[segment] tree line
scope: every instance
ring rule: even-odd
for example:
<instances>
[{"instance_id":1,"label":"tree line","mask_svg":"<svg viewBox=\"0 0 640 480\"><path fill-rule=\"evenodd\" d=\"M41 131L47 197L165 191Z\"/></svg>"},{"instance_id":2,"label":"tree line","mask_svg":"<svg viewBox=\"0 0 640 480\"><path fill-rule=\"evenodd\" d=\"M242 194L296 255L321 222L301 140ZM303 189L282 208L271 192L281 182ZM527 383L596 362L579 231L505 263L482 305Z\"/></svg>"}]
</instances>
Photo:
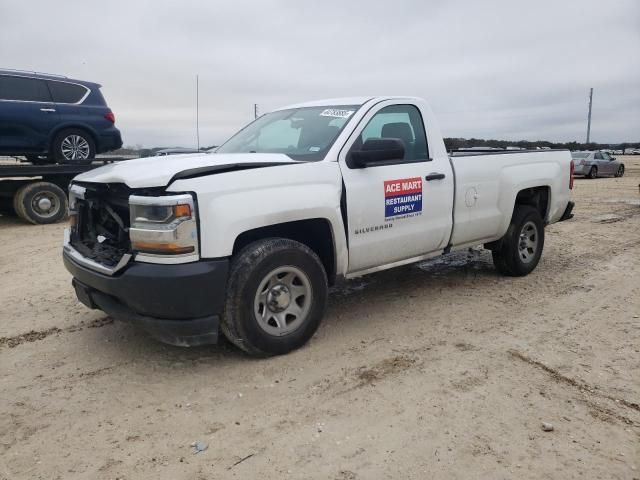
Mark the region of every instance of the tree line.
<instances>
[{"instance_id":1,"label":"tree line","mask_svg":"<svg viewBox=\"0 0 640 480\"><path fill-rule=\"evenodd\" d=\"M488 139L490 140L472 138L468 139L462 138L444 138L445 145L447 150L454 150L464 148L478 147L499 148L504 149L507 147L517 147L527 149L535 149L538 147L548 147L554 149L585 150L595 150L604 149L623 150L627 148L640 148L640 142L629 142L613 144L571 142L567 142L531 141L522 140L516 141Z\"/></svg>"}]
</instances>

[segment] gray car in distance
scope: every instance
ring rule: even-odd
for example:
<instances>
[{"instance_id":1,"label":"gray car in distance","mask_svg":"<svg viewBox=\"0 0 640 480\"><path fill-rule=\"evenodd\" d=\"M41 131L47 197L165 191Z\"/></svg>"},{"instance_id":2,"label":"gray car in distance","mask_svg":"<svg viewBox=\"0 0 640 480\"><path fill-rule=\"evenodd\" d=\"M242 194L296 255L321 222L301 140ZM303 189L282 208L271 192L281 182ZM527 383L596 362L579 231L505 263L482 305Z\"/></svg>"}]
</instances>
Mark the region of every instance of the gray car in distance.
<instances>
[{"instance_id":1,"label":"gray car in distance","mask_svg":"<svg viewBox=\"0 0 640 480\"><path fill-rule=\"evenodd\" d=\"M625 167L623 163L618 161L615 157L611 157L608 153L599 151L579 151L571 153L575 166L574 171L574 175L588 177L586 178L594 179L600 176L611 176L620 177L624 175Z\"/></svg>"}]
</instances>

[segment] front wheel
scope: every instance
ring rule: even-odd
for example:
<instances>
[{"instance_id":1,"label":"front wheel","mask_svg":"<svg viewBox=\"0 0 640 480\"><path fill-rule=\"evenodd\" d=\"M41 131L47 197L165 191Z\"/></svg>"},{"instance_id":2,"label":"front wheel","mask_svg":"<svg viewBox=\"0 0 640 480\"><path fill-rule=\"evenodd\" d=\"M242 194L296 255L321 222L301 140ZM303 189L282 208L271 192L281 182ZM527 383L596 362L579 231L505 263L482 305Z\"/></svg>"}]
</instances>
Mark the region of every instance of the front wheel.
<instances>
[{"instance_id":1,"label":"front wheel","mask_svg":"<svg viewBox=\"0 0 640 480\"><path fill-rule=\"evenodd\" d=\"M516 205L509 228L499 243L492 251L493 262L497 270L504 275L513 276L525 276L535 269L540 259L544 245L544 226L543 221L538 210L530 206L522 205Z\"/></svg>"},{"instance_id":2,"label":"front wheel","mask_svg":"<svg viewBox=\"0 0 640 480\"><path fill-rule=\"evenodd\" d=\"M620 165L615 175L617 177L621 177L624 175L625 169L624 165Z\"/></svg>"},{"instance_id":3,"label":"front wheel","mask_svg":"<svg viewBox=\"0 0 640 480\"><path fill-rule=\"evenodd\" d=\"M318 256L304 244L284 238L273 238L258 241L246 246L232 261L227 290L227 297L221 328L226 337L233 343L251 355L267 356L287 353L304 345L317 330L326 309L328 287L326 273Z\"/></svg>"}]
</instances>

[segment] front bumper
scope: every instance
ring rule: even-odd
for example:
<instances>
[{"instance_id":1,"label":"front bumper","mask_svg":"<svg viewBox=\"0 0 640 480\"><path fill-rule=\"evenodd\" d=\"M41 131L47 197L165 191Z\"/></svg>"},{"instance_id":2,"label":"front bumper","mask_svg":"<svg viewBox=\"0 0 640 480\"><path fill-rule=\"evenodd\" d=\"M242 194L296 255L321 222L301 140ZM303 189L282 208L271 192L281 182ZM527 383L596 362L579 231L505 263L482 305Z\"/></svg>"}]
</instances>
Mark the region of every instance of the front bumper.
<instances>
[{"instance_id":1,"label":"front bumper","mask_svg":"<svg viewBox=\"0 0 640 480\"><path fill-rule=\"evenodd\" d=\"M65 250L63 256L65 267L74 277L72 282L79 300L90 308L98 308L114 318L137 325L162 342L180 346L193 346L217 342L219 321L224 308L229 263L227 259L203 260L186 264L169 265L132 262L113 275L99 273L79 263Z\"/></svg>"}]
</instances>

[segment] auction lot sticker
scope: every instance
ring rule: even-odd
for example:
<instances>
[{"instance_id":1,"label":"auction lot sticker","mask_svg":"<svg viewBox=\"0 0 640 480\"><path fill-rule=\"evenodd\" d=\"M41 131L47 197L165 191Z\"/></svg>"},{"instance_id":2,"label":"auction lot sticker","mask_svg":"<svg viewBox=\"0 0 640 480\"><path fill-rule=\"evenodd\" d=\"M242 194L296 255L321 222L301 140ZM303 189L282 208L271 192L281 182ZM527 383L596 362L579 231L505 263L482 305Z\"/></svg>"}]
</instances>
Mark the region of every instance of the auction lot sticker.
<instances>
[{"instance_id":1,"label":"auction lot sticker","mask_svg":"<svg viewBox=\"0 0 640 480\"><path fill-rule=\"evenodd\" d=\"M422 214L422 177L414 177L410 178L384 181L385 203L385 219L402 217L401 218Z\"/></svg>"}]
</instances>

